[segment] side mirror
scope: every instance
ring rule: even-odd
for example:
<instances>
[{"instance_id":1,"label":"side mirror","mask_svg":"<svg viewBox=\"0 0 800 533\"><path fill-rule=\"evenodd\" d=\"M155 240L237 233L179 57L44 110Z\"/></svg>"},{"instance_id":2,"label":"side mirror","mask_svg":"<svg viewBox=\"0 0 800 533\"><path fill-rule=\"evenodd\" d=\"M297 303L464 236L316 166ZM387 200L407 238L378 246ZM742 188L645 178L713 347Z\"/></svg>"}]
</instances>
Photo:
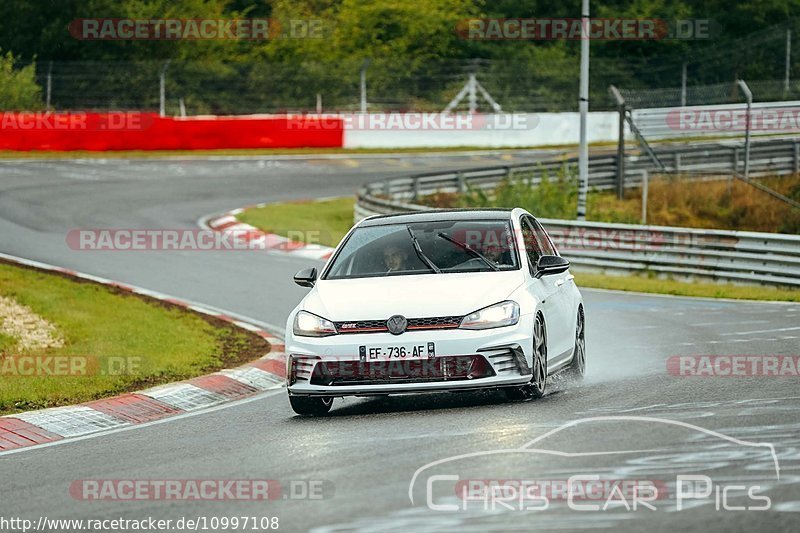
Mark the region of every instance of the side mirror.
<instances>
[{"instance_id":1,"label":"side mirror","mask_svg":"<svg viewBox=\"0 0 800 533\"><path fill-rule=\"evenodd\" d=\"M298 271L294 276L293 279L296 284L302 287L310 288L314 286L317 278L317 269L313 267Z\"/></svg>"},{"instance_id":2,"label":"side mirror","mask_svg":"<svg viewBox=\"0 0 800 533\"><path fill-rule=\"evenodd\" d=\"M541 278L542 276L562 273L568 270L570 266L570 262L562 257L553 255L543 255L537 260L535 278Z\"/></svg>"}]
</instances>

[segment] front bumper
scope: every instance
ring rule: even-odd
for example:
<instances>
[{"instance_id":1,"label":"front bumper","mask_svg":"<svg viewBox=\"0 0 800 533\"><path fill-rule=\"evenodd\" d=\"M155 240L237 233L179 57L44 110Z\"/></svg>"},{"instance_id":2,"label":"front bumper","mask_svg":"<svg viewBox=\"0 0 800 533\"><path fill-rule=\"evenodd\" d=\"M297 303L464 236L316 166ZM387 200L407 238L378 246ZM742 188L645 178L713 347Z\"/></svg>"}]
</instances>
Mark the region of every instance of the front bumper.
<instances>
[{"instance_id":1,"label":"front bumper","mask_svg":"<svg viewBox=\"0 0 800 533\"><path fill-rule=\"evenodd\" d=\"M321 338L288 336L286 350L289 355L287 362L288 394L295 396L368 396L392 394L412 394L428 392L459 391L519 385L531 381L532 319L528 316L521 316L518 325L479 331L457 329L445 330L410 331L398 336L384 333L343 334ZM435 344L435 356L430 358L426 356L374 361L365 356L365 347L406 346L427 346L429 342Z\"/></svg>"}]
</instances>

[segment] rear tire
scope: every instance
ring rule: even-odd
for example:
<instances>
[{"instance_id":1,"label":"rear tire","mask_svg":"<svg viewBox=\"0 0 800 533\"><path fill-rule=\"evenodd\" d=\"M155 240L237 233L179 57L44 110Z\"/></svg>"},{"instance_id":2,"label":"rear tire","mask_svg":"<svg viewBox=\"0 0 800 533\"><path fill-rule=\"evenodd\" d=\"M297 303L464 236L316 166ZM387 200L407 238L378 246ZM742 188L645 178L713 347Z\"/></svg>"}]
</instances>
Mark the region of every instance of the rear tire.
<instances>
[{"instance_id":1,"label":"rear tire","mask_svg":"<svg viewBox=\"0 0 800 533\"><path fill-rule=\"evenodd\" d=\"M579 307L576 326L576 332L575 345L573 355L573 359L567 372L567 377L572 381L577 383L584 379L586 368L585 324L583 307Z\"/></svg>"},{"instance_id":2,"label":"rear tire","mask_svg":"<svg viewBox=\"0 0 800 533\"><path fill-rule=\"evenodd\" d=\"M514 401L519 401L529 399L536 399L544 396L547 384L547 354L546 331L544 320L541 314L537 314L534 325L533 348L533 363L531 381L522 386L505 388L504 391L508 399Z\"/></svg>"},{"instance_id":3,"label":"rear tire","mask_svg":"<svg viewBox=\"0 0 800 533\"><path fill-rule=\"evenodd\" d=\"M333 397L313 397L289 396L290 405L296 414L304 416L323 416L329 412L333 403Z\"/></svg>"}]
</instances>

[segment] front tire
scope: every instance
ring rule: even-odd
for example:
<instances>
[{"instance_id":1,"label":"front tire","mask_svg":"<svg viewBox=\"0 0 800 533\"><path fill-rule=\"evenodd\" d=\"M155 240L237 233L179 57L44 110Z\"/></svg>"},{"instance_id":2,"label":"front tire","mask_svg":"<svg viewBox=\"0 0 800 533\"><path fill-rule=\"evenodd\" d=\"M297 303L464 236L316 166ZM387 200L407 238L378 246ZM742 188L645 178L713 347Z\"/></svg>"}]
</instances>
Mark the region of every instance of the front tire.
<instances>
[{"instance_id":1,"label":"front tire","mask_svg":"<svg viewBox=\"0 0 800 533\"><path fill-rule=\"evenodd\" d=\"M315 397L289 396L290 405L296 414L304 416L323 416L329 412L333 403L333 397Z\"/></svg>"},{"instance_id":2,"label":"front tire","mask_svg":"<svg viewBox=\"0 0 800 533\"><path fill-rule=\"evenodd\" d=\"M585 322L583 308L580 307L578 311L576 331L575 345L573 355L573 359L567 372L569 379L575 382L579 382L584 379L586 368Z\"/></svg>"},{"instance_id":3,"label":"front tire","mask_svg":"<svg viewBox=\"0 0 800 533\"><path fill-rule=\"evenodd\" d=\"M504 389L507 398L513 401L541 398L545 394L547 383L547 353L546 330L543 318L541 314L537 314L534 325L533 348L533 364L531 381L523 386L516 387L512 387Z\"/></svg>"}]
</instances>

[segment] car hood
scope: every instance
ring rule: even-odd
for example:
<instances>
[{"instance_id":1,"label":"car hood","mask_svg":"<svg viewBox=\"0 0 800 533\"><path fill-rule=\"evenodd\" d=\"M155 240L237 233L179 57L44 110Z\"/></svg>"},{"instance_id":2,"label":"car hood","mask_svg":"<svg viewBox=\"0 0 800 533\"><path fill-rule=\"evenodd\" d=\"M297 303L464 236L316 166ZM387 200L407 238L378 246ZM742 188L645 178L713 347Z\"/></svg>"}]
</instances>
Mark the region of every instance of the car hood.
<instances>
[{"instance_id":1,"label":"car hood","mask_svg":"<svg viewBox=\"0 0 800 533\"><path fill-rule=\"evenodd\" d=\"M386 277L333 280L320 280L304 300L302 308L335 322L357 320L379 320L398 314L411 318L450 316L462 316L479 309L507 299L525 280L521 270L505 272L430 274Z\"/></svg>"}]
</instances>

